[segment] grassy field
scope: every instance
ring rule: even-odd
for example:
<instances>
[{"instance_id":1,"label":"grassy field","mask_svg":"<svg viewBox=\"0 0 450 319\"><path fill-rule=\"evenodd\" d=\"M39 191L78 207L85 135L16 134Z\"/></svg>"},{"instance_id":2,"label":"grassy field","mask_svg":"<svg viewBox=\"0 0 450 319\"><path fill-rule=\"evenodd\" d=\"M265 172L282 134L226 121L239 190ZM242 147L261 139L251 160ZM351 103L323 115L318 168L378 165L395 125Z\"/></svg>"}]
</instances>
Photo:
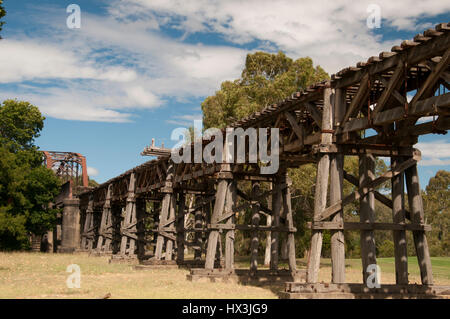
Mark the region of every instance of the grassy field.
<instances>
[{"instance_id":1,"label":"grassy field","mask_svg":"<svg viewBox=\"0 0 450 319\"><path fill-rule=\"evenodd\" d=\"M71 255L67 254L13 253L0 253L0 298L101 298L107 294L111 294L111 298L184 298L188 299L207 298L277 298L277 294L282 288L274 286L268 287L245 286L233 283L208 283L190 282L186 280L187 270L179 269L159 269L143 271L134 270L130 265L122 264L108 264L108 257L89 257L84 254ZM433 269L436 284L443 285L450 285L450 258L432 258ZM66 267L71 264L78 264L81 269L81 289L69 289L66 285L66 280L69 275L66 271ZM382 271L381 277L382 283L395 283L393 258L379 258L378 262ZM360 282L361 272L360 260L347 260L346 271L347 282ZM331 261L323 258L319 277L321 281L329 282L331 275ZM410 258L410 283L420 282L420 278L417 263L414 258ZM238 258L236 267L247 267L248 261L244 258ZM299 268L305 268L305 261L299 258L298 262Z\"/></svg>"}]
</instances>

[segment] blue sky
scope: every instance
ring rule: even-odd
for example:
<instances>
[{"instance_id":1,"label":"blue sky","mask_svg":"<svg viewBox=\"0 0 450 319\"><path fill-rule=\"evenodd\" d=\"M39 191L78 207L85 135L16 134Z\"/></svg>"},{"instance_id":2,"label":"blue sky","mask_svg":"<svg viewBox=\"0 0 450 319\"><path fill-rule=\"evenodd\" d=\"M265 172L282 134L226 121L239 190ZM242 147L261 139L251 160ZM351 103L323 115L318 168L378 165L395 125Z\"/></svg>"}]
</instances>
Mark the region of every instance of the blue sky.
<instances>
[{"instance_id":1,"label":"blue sky","mask_svg":"<svg viewBox=\"0 0 450 319\"><path fill-rule=\"evenodd\" d=\"M169 139L173 128L193 125L193 120L201 118L201 102L219 88L221 82L239 77L247 53L262 50L273 52L281 50L294 59L308 55L330 74L385 50L389 51L391 47L440 22L448 22L450 15L450 1L376 1L381 10L382 24L380 29L370 29L366 26L367 6L375 1L361 1L357 3L343 0L329 1L217 1L133 0L59 1L4 0L7 14L0 44L0 100L12 98L29 101L39 107L47 118L44 129L37 143L43 150L68 151L77 152L86 156L91 178L103 182L150 158L140 156L141 151L154 137L158 145L163 142L170 147L176 142ZM450 170L450 139L445 135L421 137L418 146L424 155L420 165L422 188L439 169ZM73 2L81 7L81 29L68 29L66 7Z\"/></svg>"}]
</instances>

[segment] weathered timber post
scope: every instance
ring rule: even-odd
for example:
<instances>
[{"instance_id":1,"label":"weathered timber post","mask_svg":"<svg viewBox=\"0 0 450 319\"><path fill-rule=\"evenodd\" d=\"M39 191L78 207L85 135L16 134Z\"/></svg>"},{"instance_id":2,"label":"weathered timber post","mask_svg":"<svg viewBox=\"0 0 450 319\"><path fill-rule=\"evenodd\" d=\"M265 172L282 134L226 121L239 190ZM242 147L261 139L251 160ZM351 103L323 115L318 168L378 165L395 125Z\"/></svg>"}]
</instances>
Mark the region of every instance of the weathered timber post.
<instances>
[{"instance_id":1,"label":"weathered timber post","mask_svg":"<svg viewBox=\"0 0 450 319\"><path fill-rule=\"evenodd\" d=\"M373 230L361 230L360 234L361 242L361 250L363 281L365 284L368 276L372 273L367 273L367 267L372 264L376 264L376 250L374 232ZM360 155L359 160L359 182L360 188L365 192L366 190L365 185L374 180L375 160L374 155L368 154L364 155ZM365 195L360 197L360 223L375 223L375 200L373 190L368 189Z\"/></svg>"},{"instance_id":2,"label":"weathered timber post","mask_svg":"<svg viewBox=\"0 0 450 319\"><path fill-rule=\"evenodd\" d=\"M233 181L228 184L228 188L226 198L225 211L225 215L229 216L226 222L226 225L233 226L235 225L235 209L237 197L236 192L236 182ZM225 236L225 268L228 270L234 270L234 247L235 233L234 229L227 229Z\"/></svg>"},{"instance_id":3,"label":"weathered timber post","mask_svg":"<svg viewBox=\"0 0 450 319\"><path fill-rule=\"evenodd\" d=\"M153 201L152 204L152 209L153 207L152 214L154 223L153 228L153 229L158 230L159 228L159 218L161 209L160 206L161 202L159 201ZM153 238L152 242L153 246L153 256L157 255L156 254L156 250L158 234L157 232L153 232Z\"/></svg>"},{"instance_id":4,"label":"weathered timber post","mask_svg":"<svg viewBox=\"0 0 450 319\"><path fill-rule=\"evenodd\" d=\"M202 214L204 223L204 227L208 227L207 225L211 224L212 212L215 206L215 199L212 200L212 201L203 207L203 212ZM201 233L201 237L202 249L201 251L205 256L206 259L207 244L209 235L209 231L204 231Z\"/></svg>"},{"instance_id":5,"label":"weathered timber post","mask_svg":"<svg viewBox=\"0 0 450 319\"><path fill-rule=\"evenodd\" d=\"M271 231L267 231L266 234L266 241L265 254L264 263L265 267L270 265L271 255ZM266 216L266 226L271 226L272 224L272 217L269 213ZM270 195L267 201L267 205L269 210L272 210L272 195ZM269 190L272 191L272 183L269 183Z\"/></svg>"},{"instance_id":6,"label":"weathered timber post","mask_svg":"<svg viewBox=\"0 0 450 319\"><path fill-rule=\"evenodd\" d=\"M165 193L161 204L161 208L159 217L158 234L156 246L155 257L157 260L161 260L162 258L163 251L163 247L165 243L165 239L163 231L163 229L166 223L167 223L168 217L171 201L172 194L170 193Z\"/></svg>"},{"instance_id":7,"label":"weathered timber post","mask_svg":"<svg viewBox=\"0 0 450 319\"><path fill-rule=\"evenodd\" d=\"M407 251L406 230L393 230L394 247L395 255L396 283L399 284L408 284L408 262ZM406 221L405 216L404 193L404 173L402 172L391 179L392 191L392 210L393 222L396 224L404 224ZM391 157L391 166L394 167L400 165L403 161L401 157Z\"/></svg>"},{"instance_id":8,"label":"weathered timber post","mask_svg":"<svg viewBox=\"0 0 450 319\"><path fill-rule=\"evenodd\" d=\"M422 197L421 197L417 163L405 170L406 183L408 195L409 207L411 211L411 221L416 224L424 224L424 215ZM426 235L424 230L413 230L413 237L421 275L422 284L427 285L433 285L433 277L430 257Z\"/></svg>"},{"instance_id":9,"label":"weathered timber post","mask_svg":"<svg viewBox=\"0 0 450 319\"><path fill-rule=\"evenodd\" d=\"M290 179L285 172L282 176L282 181L284 185L282 192L283 205L283 209L285 217L286 223L286 227L288 228L287 237L287 255L288 259L289 269L292 274L295 274L297 270L296 264L295 245L295 238L293 216L291 203L291 199L290 186L292 183Z\"/></svg>"},{"instance_id":10,"label":"weathered timber post","mask_svg":"<svg viewBox=\"0 0 450 319\"><path fill-rule=\"evenodd\" d=\"M71 253L80 248L80 220L79 199L64 199L63 204L64 204L62 216L61 246L58 248L58 252L65 253Z\"/></svg>"},{"instance_id":11,"label":"weathered timber post","mask_svg":"<svg viewBox=\"0 0 450 319\"><path fill-rule=\"evenodd\" d=\"M175 212L177 203L176 200L176 194L172 194L170 198L169 214L168 217L167 221L165 225L165 231L167 231L170 235L170 236L166 242L166 247L165 260L172 260L173 255L174 243L176 239L174 235L175 231Z\"/></svg>"},{"instance_id":12,"label":"weathered timber post","mask_svg":"<svg viewBox=\"0 0 450 319\"><path fill-rule=\"evenodd\" d=\"M111 252L112 230L111 204L112 184L109 184L107 190L104 205L103 204L101 223L99 229L99 236L97 244L97 252Z\"/></svg>"},{"instance_id":13,"label":"weathered timber post","mask_svg":"<svg viewBox=\"0 0 450 319\"><path fill-rule=\"evenodd\" d=\"M176 236L177 240L177 261L180 262L184 262L185 236L185 196L182 192L178 192L178 209L176 214L177 222L176 224L177 230Z\"/></svg>"},{"instance_id":14,"label":"weathered timber post","mask_svg":"<svg viewBox=\"0 0 450 319\"><path fill-rule=\"evenodd\" d=\"M345 242L343 230L331 230L331 251L332 273L332 283L345 283ZM331 156L330 169L330 205L336 204L342 199L343 193L343 181L344 159L344 155L341 153L336 153ZM346 111L345 93L345 89L336 89L333 102L332 109L334 113L334 128L339 126ZM341 209L333 216L332 221L343 225L344 220L343 209Z\"/></svg>"},{"instance_id":15,"label":"weathered timber post","mask_svg":"<svg viewBox=\"0 0 450 319\"><path fill-rule=\"evenodd\" d=\"M256 228L252 231L251 238L251 250L250 273L256 273L257 269L258 248L259 246L259 236L257 228L258 228L260 220L260 206L258 201L258 197L260 194L260 187L259 182L253 181L252 184L252 212L251 225Z\"/></svg>"},{"instance_id":16,"label":"weathered timber post","mask_svg":"<svg viewBox=\"0 0 450 319\"><path fill-rule=\"evenodd\" d=\"M317 221L322 212L326 208L327 200L327 196L330 161L330 155L327 153L321 153L319 162L318 163L315 190L314 213L314 221ZM312 234L310 251L308 263L307 276L307 283L315 283L318 279L318 273L320 265L320 259L322 247L323 234L321 230L312 229ZM332 144L332 132L333 124L331 100L331 89L327 87L324 91L324 102L322 118L322 125L321 144L328 145Z\"/></svg>"},{"instance_id":17,"label":"weathered timber post","mask_svg":"<svg viewBox=\"0 0 450 319\"><path fill-rule=\"evenodd\" d=\"M331 250L332 272L332 283L345 283L345 255L344 234L343 230L331 230ZM343 174L344 154L331 154L330 171L330 204L332 205L337 203L342 200L343 186ZM344 220L343 215L343 209L341 209L332 217L332 222L334 222L343 225Z\"/></svg>"},{"instance_id":18,"label":"weathered timber post","mask_svg":"<svg viewBox=\"0 0 450 319\"><path fill-rule=\"evenodd\" d=\"M216 198L213 213L211 217L211 223L213 227L209 234L208 239L206 257L205 265L205 269L214 269L214 263L217 251L218 241L219 235L219 229L214 228L222 215L224 208L225 202L229 181L226 179L219 179L216 194Z\"/></svg>"},{"instance_id":19,"label":"weathered timber post","mask_svg":"<svg viewBox=\"0 0 450 319\"><path fill-rule=\"evenodd\" d=\"M93 248L94 240L94 218L93 213L94 215L93 204L93 195L90 195L88 206L86 210L86 214L84 228L82 236L81 244L81 248L82 250L86 250L90 252Z\"/></svg>"},{"instance_id":20,"label":"weathered timber post","mask_svg":"<svg viewBox=\"0 0 450 319\"><path fill-rule=\"evenodd\" d=\"M275 178L273 185L272 200L272 227L280 227L280 215L282 207L282 193L280 177L277 175ZM271 251L270 266L270 270L274 271L278 271L279 251L279 231L275 229L272 229L271 234Z\"/></svg>"},{"instance_id":21,"label":"weathered timber post","mask_svg":"<svg viewBox=\"0 0 450 319\"><path fill-rule=\"evenodd\" d=\"M202 202L202 198L200 196L196 196L195 204L194 219L194 227L195 229L199 229L203 227L203 206L199 207L198 206ZM194 235L194 240L195 244L199 247L194 247L194 258L195 260L199 260L201 259L203 243L202 237L202 233L198 231L196 231Z\"/></svg>"},{"instance_id":22,"label":"weathered timber post","mask_svg":"<svg viewBox=\"0 0 450 319\"><path fill-rule=\"evenodd\" d=\"M116 202L111 202L111 231L112 235L111 250L112 254L116 254L120 252L121 237L121 233L122 213L123 210L121 206Z\"/></svg>"},{"instance_id":23,"label":"weathered timber post","mask_svg":"<svg viewBox=\"0 0 450 319\"><path fill-rule=\"evenodd\" d=\"M130 178L128 186L128 190L126 202L125 213L123 224L121 228L121 238L120 255L123 256L127 255L131 257L135 256L135 252L137 236L136 231L137 233L136 226L137 221L136 212L136 203L135 188L136 180L134 172L130 174Z\"/></svg>"},{"instance_id":24,"label":"weathered timber post","mask_svg":"<svg viewBox=\"0 0 450 319\"><path fill-rule=\"evenodd\" d=\"M173 193L171 182L171 178L172 179L174 168L172 163L167 169L166 186L161 189L161 191L164 195L162 201L160 213L159 218L158 230L158 234L155 252L155 260L161 260L163 256L163 249L165 243L165 260L172 260L172 255L173 243L176 239L174 235L175 231L175 227L173 225L175 221L175 212L176 200ZM170 187L167 185L170 184Z\"/></svg>"},{"instance_id":25,"label":"weathered timber post","mask_svg":"<svg viewBox=\"0 0 450 319\"><path fill-rule=\"evenodd\" d=\"M137 255L138 259L143 259L145 256L146 236L145 229L146 207L146 202L145 198L137 198L136 201L136 216L137 220L136 225L137 243L136 241L137 249Z\"/></svg>"}]
</instances>

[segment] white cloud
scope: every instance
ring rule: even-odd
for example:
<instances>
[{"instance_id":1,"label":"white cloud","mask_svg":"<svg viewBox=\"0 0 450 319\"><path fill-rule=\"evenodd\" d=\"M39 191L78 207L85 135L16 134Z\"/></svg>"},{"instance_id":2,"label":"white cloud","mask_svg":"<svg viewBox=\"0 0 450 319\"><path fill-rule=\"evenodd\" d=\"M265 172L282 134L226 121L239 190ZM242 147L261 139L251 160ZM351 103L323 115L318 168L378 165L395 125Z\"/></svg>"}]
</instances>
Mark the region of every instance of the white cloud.
<instances>
[{"instance_id":1,"label":"white cloud","mask_svg":"<svg viewBox=\"0 0 450 319\"><path fill-rule=\"evenodd\" d=\"M239 44L251 42L255 40L268 41L274 44L291 55L300 56L308 55L331 72L337 71L341 68L366 59L382 50L389 50L393 43L397 44L399 40L383 42L366 27L367 14L366 9L373 1L357 1L337 0L333 1L315 0L301 1L275 0L261 0L195 1L189 2L178 0L122 0L115 3L132 4L138 12L149 12L167 18L159 21L160 25L171 26L189 33L202 32L215 32L221 34L228 40ZM380 0L376 2L380 7L383 20L382 26L389 26L402 30L417 30L430 25L417 25L418 18L441 14L450 10L450 3L439 0L422 1L418 0L395 1Z\"/></svg>"},{"instance_id":2,"label":"white cloud","mask_svg":"<svg viewBox=\"0 0 450 319\"><path fill-rule=\"evenodd\" d=\"M166 123L177 125L188 128L189 127L194 126L194 121L201 121L202 119L202 114L188 114L184 115L175 116L171 119L167 120Z\"/></svg>"},{"instance_id":3,"label":"white cloud","mask_svg":"<svg viewBox=\"0 0 450 319\"><path fill-rule=\"evenodd\" d=\"M140 20L130 22L111 17L104 17L83 13L83 27L75 32L61 27L52 18L44 19L52 32L44 37L18 36L14 39L2 40L0 44L0 60L9 60L0 74L0 83L15 83L16 88L0 89L0 99L19 97L30 101L40 107L45 115L63 119L90 121L125 122L132 121L134 109L153 108L163 105L167 97L182 100L212 94L223 80L236 78L239 74L247 51L230 47L187 44L174 39L164 37L154 32L155 24L146 22L152 14L144 14L138 16Z\"/></svg>"},{"instance_id":4,"label":"white cloud","mask_svg":"<svg viewBox=\"0 0 450 319\"><path fill-rule=\"evenodd\" d=\"M237 78L241 71L248 51L228 45L212 45L185 43L187 35L195 33L215 33L236 44L255 43L257 48L282 49L291 57L311 56L316 64L321 64L330 74L387 49L401 40L383 41L366 27L367 7L371 1L348 2L344 0L328 1L321 0L307 1L230 0L226 1L136 0L114 0L106 4L109 15L95 15L83 10L81 30L68 30L55 15L61 10L41 8L30 14L37 28L46 31L29 35L19 33L0 42L0 60L5 62L0 73L0 83L14 83L15 87L0 90L0 98L17 97L29 99L41 108L46 115L64 119L121 122L132 120L136 109L159 107L172 98L181 102L192 97L203 97L214 93L222 81ZM382 0L377 2L382 8L383 24L404 30L411 30L417 27L417 19L450 11L450 3L435 0L425 1L411 0L399 2ZM178 39L160 34L162 27L182 31L183 35ZM186 124L186 119L174 118L169 121Z\"/></svg>"},{"instance_id":5,"label":"white cloud","mask_svg":"<svg viewBox=\"0 0 450 319\"><path fill-rule=\"evenodd\" d=\"M8 62L2 64L2 72L0 72L0 83L19 82L27 80L48 79L58 78L59 79L92 79L123 82L133 81L136 77L135 70L131 70L118 66L103 68L95 67L91 61L83 61L76 55L73 52L65 50L53 44L43 44L31 39L19 41L17 40L3 39L0 43L0 60Z\"/></svg>"},{"instance_id":6,"label":"white cloud","mask_svg":"<svg viewBox=\"0 0 450 319\"><path fill-rule=\"evenodd\" d=\"M93 177L98 176L99 172L96 168L92 167L87 166L89 167L87 167L87 172L90 177Z\"/></svg>"},{"instance_id":7,"label":"white cloud","mask_svg":"<svg viewBox=\"0 0 450 319\"><path fill-rule=\"evenodd\" d=\"M418 162L420 166L441 166L450 165L450 142L443 140L437 140L432 142L425 142L417 143L416 146L422 153L422 160Z\"/></svg>"},{"instance_id":8,"label":"white cloud","mask_svg":"<svg viewBox=\"0 0 450 319\"><path fill-rule=\"evenodd\" d=\"M450 159L444 159L444 160L437 158L432 158L430 159L425 159L420 162L420 165L423 166L443 166L450 165Z\"/></svg>"},{"instance_id":9,"label":"white cloud","mask_svg":"<svg viewBox=\"0 0 450 319\"><path fill-rule=\"evenodd\" d=\"M126 89L127 94L131 101L133 101L135 104L143 106L148 105L154 105L159 103L158 99L154 94L149 91L148 91L141 86L135 86Z\"/></svg>"}]
</instances>

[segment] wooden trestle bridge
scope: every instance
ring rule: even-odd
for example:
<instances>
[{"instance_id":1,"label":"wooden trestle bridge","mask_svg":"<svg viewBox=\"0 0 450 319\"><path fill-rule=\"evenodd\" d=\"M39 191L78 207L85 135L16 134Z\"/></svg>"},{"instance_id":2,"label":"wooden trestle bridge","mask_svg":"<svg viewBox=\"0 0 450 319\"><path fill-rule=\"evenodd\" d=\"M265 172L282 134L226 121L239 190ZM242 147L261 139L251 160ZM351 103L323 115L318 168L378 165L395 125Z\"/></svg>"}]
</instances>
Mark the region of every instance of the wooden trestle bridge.
<instances>
[{"instance_id":1,"label":"wooden trestle bridge","mask_svg":"<svg viewBox=\"0 0 450 319\"><path fill-rule=\"evenodd\" d=\"M417 165L421 152L413 147L421 134L446 134L450 126L449 62L450 56L450 23L442 23L392 48L391 52L383 52L333 75L330 80L317 83L230 126L238 128L279 128L279 170L276 174L261 175L259 164L237 163L175 163L164 149L149 147L146 152L160 156L78 195L71 209L79 208L81 227L81 249L98 254L110 253L113 259L139 258L141 265L161 265L182 264L191 266L190 279L234 276L234 240L236 231L251 232L251 265L247 272L250 277L267 276L269 280L283 278L287 281L285 296L292 298L339 291L342 295L407 294L422 296L433 292L433 276L426 234L431 228L425 222ZM344 230L358 231L361 235L361 251L364 283L370 274L366 267L376 263L374 232L380 230L392 231L395 251L396 285L384 285L379 289L371 290L364 285L346 284L345 270ZM306 270L297 269L294 236L296 231L291 206L290 182L286 169L299 167L306 163L317 163L314 210L308 265ZM332 279L330 284L317 283L324 230L331 230ZM408 280L407 231L412 232L423 285L411 285ZM259 241L267 232L271 233L270 270L258 270L257 262ZM392 223L375 223L375 200L392 209ZM286 233L289 270L278 270L281 233ZM344 221L344 206L359 200L359 222ZM352 176L343 169L345 156L359 156L359 176ZM391 157L390 171L376 177L375 162L377 157ZM251 211L251 225L236 224L237 215ZM376 191L376 187L390 180L392 186L390 197ZM350 194L343 194L344 179L354 185L356 190ZM195 250L194 260L185 260L185 246ZM240 189L240 181L247 181L251 186L251 194ZM405 209L405 191L409 209Z\"/></svg>"}]
</instances>

